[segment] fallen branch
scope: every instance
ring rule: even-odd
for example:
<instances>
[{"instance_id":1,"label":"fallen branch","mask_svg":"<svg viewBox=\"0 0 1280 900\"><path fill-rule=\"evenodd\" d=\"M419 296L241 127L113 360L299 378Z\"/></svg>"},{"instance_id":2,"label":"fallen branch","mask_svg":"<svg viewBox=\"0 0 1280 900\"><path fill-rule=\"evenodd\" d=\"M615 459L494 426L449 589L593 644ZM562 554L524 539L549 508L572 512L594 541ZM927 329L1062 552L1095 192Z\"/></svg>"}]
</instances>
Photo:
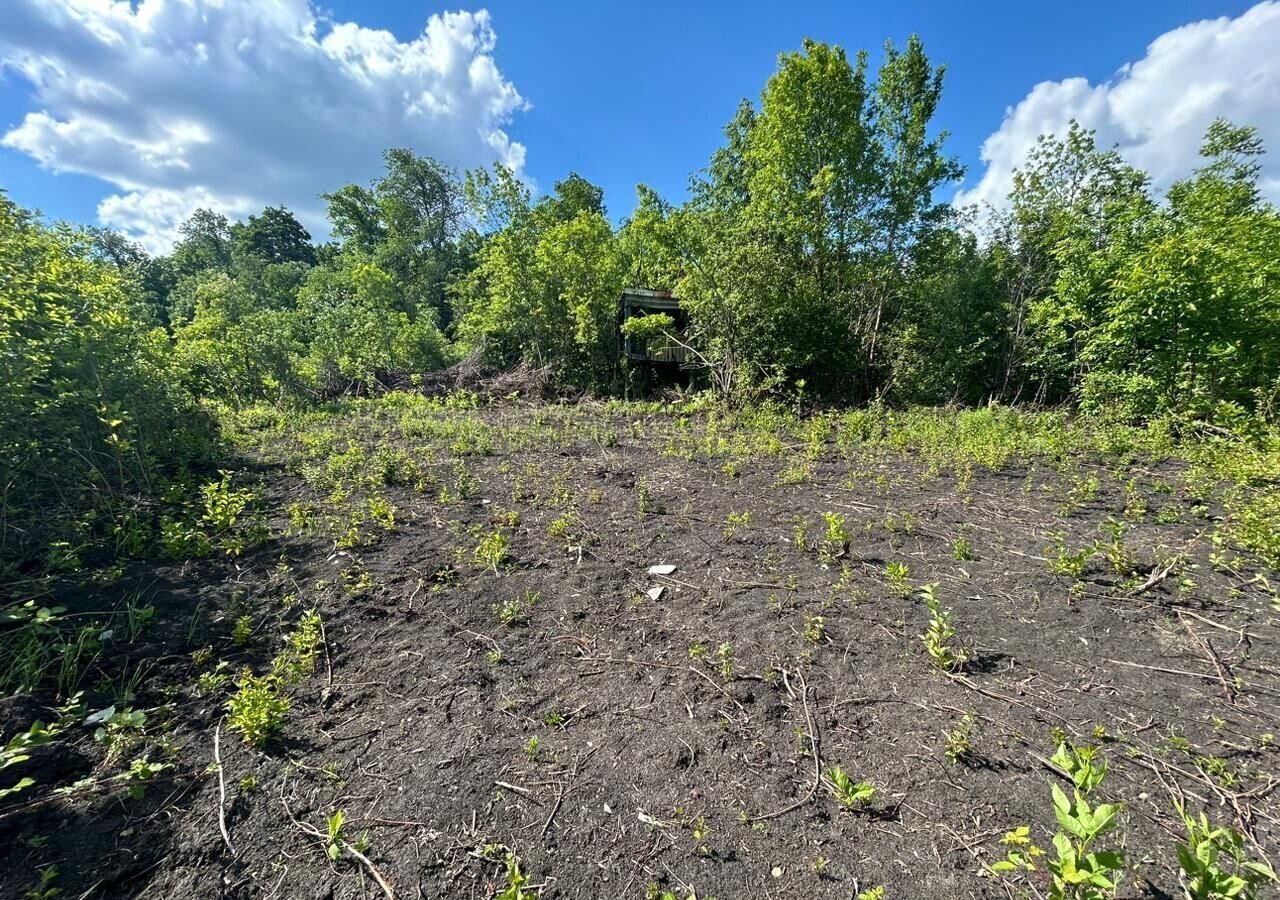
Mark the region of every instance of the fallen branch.
<instances>
[{"instance_id":1,"label":"fallen branch","mask_svg":"<svg viewBox=\"0 0 1280 900\"><path fill-rule=\"evenodd\" d=\"M215 728L213 739L213 754L218 776L219 797L218 808L218 820L220 832L223 840L232 857L237 855L231 841L225 815L226 795L225 777L220 752L220 730L222 722L220 721Z\"/></svg>"},{"instance_id":2,"label":"fallen branch","mask_svg":"<svg viewBox=\"0 0 1280 900\"><path fill-rule=\"evenodd\" d=\"M815 769L813 780L807 792L802 798L783 808L770 813L749 817L747 821L762 821L779 817L810 802L816 794L821 782L821 767L818 731L811 714L808 697L808 690L802 674L796 672L802 688L801 695ZM787 674L783 669L784 684L787 682ZM787 683L788 691L791 686Z\"/></svg>"},{"instance_id":3,"label":"fallen branch","mask_svg":"<svg viewBox=\"0 0 1280 900\"><path fill-rule=\"evenodd\" d=\"M1231 679L1225 665L1216 652L1207 638L1202 636L1194 630L1180 612L1179 621L1187 632L1202 648L1215 667L1227 702L1234 706L1236 702L1236 694Z\"/></svg>"},{"instance_id":4,"label":"fallen branch","mask_svg":"<svg viewBox=\"0 0 1280 900\"><path fill-rule=\"evenodd\" d=\"M362 864L381 888L388 900L395 900L395 894L390 884L368 857L344 840L340 839L336 842L340 849ZM282 783L281 800L287 815L293 824L302 831L318 840L323 848L327 848L329 842L327 835L311 825L297 819L293 814L284 796L284 786Z\"/></svg>"},{"instance_id":5,"label":"fallen branch","mask_svg":"<svg viewBox=\"0 0 1280 900\"><path fill-rule=\"evenodd\" d=\"M569 780L562 786L558 792L551 810L540 831L540 837L545 836L551 825L562 803L564 796L572 786L573 781L578 775L581 765L598 750L598 745L575 761L572 771L569 775Z\"/></svg>"}]
</instances>

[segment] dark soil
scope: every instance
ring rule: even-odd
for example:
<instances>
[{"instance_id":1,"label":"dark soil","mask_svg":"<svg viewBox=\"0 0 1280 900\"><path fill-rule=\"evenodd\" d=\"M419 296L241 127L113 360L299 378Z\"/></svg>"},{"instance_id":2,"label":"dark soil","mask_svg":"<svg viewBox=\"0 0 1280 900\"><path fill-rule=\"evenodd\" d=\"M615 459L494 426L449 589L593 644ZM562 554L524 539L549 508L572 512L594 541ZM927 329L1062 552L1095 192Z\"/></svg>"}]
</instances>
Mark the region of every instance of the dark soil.
<instances>
[{"instance_id":1,"label":"dark soil","mask_svg":"<svg viewBox=\"0 0 1280 900\"><path fill-rule=\"evenodd\" d=\"M538 897L646 898L653 884L682 898L842 897L885 884L888 898L1004 897L1017 890L983 874L1006 831L1025 824L1044 848L1056 828L1049 796L1056 735L1098 745L1112 769L1099 794L1124 804L1125 897L1180 896L1174 848L1183 831L1172 798L1246 832L1251 856L1280 859L1280 756L1270 735L1280 726L1280 617L1262 567L1211 565L1216 508L1185 495L1179 462L1136 463L1080 452L1066 465L1025 458L994 469L939 466L912 452L826 450L810 462L793 441L778 455L743 456L736 473L723 470L727 456L663 452L689 432L678 420L579 411L563 420L531 408L453 413L485 423L499 438L491 454L458 456L477 483L470 497L442 504L438 485L381 487L397 508L395 531L347 551L323 534L283 536L289 503L326 502L282 444L263 451L265 507L277 538L241 557L130 566L117 584L59 601L86 610L138 593L157 608L153 624L119 654L142 666L134 706L149 712L147 736L169 741L172 764L136 799L103 789L55 799L46 788L109 770L90 728L43 749L26 766L41 785L0 807L0 897L21 897L54 864L61 897L378 898L375 868L399 897L493 897L506 887L502 846L514 852ZM313 676L295 689L285 733L264 752L245 746L224 722L225 695L195 697L191 650L212 644L215 659L263 672L298 613L316 603L324 617L327 649ZM914 588L933 581L971 658L954 674L933 666L919 639L928 615ZM350 425L369 446L430 455L441 484L454 472L446 443L408 436L373 414ZM1109 537L1107 519L1128 520L1121 571L1096 553L1078 579L1049 571L1056 531L1071 551ZM341 808L350 840L367 831L369 868L349 856L330 864L324 841L306 833ZM843 809L820 774L837 765L878 792L865 808ZM0 731L6 738L49 712L50 698L17 697L0 702ZM496 519L510 539L509 557L495 574L476 564L471 552ZM846 515L851 544L820 554L826 511ZM946 737L971 713L973 748L954 763L945 756ZM211 764L219 727L225 820L234 855L219 834L219 777ZM243 608L257 626L247 646L231 642L232 623ZM499 604L537 595L509 625L500 623ZM885 576L890 561L910 566L906 594ZM508 439L531 422L547 426L538 441ZM1073 486L1094 473L1099 486L1072 501ZM657 562L677 566L669 577L645 574ZM1148 509L1134 512L1130 479ZM963 535L974 559L954 558ZM1025 884L1046 889L1043 868ZM1161 560L1184 556L1163 578Z\"/></svg>"}]
</instances>

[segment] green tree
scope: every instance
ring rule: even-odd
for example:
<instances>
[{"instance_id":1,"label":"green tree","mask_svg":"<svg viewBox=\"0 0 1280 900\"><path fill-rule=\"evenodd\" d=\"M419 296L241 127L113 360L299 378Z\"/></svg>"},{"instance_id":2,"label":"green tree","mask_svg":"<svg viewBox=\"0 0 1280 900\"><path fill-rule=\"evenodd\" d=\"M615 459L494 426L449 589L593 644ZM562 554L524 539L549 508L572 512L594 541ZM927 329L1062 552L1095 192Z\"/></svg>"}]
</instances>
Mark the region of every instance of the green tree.
<instances>
[{"instance_id":1,"label":"green tree","mask_svg":"<svg viewBox=\"0 0 1280 900\"><path fill-rule=\"evenodd\" d=\"M604 215L601 190L574 175L556 184L555 192L534 204L527 188L499 164L490 171L475 171L467 175L466 193L478 220L494 230L481 239L475 254L476 267L453 285L452 294L459 340L466 351L479 353L492 365L503 367L519 362L554 367L563 383L597 391L611 390L618 375L616 356L616 305L627 269L616 236Z\"/></svg>"},{"instance_id":2,"label":"green tree","mask_svg":"<svg viewBox=\"0 0 1280 900\"><path fill-rule=\"evenodd\" d=\"M235 258L249 257L266 264L273 264L294 262L313 265L316 259L309 232L286 207L266 207L258 217L251 215L247 222L234 224L229 229Z\"/></svg>"},{"instance_id":3,"label":"green tree","mask_svg":"<svg viewBox=\"0 0 1280 900\"><path fill-rule=\"evenodd\" d=\"M213 273L195 286L195 311L190 321L175 326L175 349L187 382L196 393L235 405L261 400L279 400L300 390L294 360L303 352L298 317L291 309L267 306L240 280L223 273Z\"/></svg>"},{"instance_id":4,"label":"green tree","mask_svg":"<svg viewBox=\"0 0 1280 900\"><path fill-rule=\"evenodd\" d=\"M406 149L390 149L383 155L387 172L368 189L349 184L326 196L334 234L394 278L399 283L405 312L415 318L420 308L431 311L443 325L447 325L450 311L446 293L450 277L461 261L458 242L464 229L464 204L461 184L453 171L430 157L420 157Z\"/></svg>"},{"instance_id":5,"label":"green tree","mask_svg":"<svg viewBox=\"0 0 1280 900\"><path fill-rule=\"evenodd\" d=\"M226 216L208 209L198 209L178 229L180 238L170 255L175 275L178 279L199 274L207 270L229 271L232 263L232 244L231 225Z\"/></svg>"},{"instance_id":6,"label":"green tree","mask_svg":"<svg viewBox=\"0 0 1280 900\"><path fill-rule=\"evenodd\" d=\"M1280 387L1280 214L1262 199L1258 184L1261 144L1252 128L1239 128L1220 120L1210 127L1201 152L1208 162L1193 177L1175 184L1169 191L1168 204L1135 241L1110 241L1067 268L1101 269L1110 276L1100 294L1105 305L1080 354L1087 372L1082 385L1082 399L1087 408L1117 407L1130 416L1142 416L1165 409L1211 418L1223 403L1237 410L1273 409Z\"/></svg>"},{"instance_id":7,"label":"green tree","mask_svg":"<svg viewBox=\"0 0 1280 900\"><path fill-rule=\"evenodd\" d=\"M1156 207L1147 195L1148 176L1123 162L1116 150L1099 151L1093 133L1072 122L1065 137L1042 136L1014 178L1011 213L998 226L994 252L1008 293L1007 332L1001 390L1007 398L1059 402L1077 396L1086 369L1081 354L1092 328L1102 319L1107 282L1114 276L1115 256L1096 255L1094 250L1133 244L1149 224Z\"/></svg>"},{"instance_id":8,"label":"green tree","mask_svg":"<svg viewBox=\"0 0 1280 900\"><path fill-rule=\"evenodd\" d=\"M801 51L784 54L763 92L758 111L744 101L726 130L726 142L694 184L689 204L671 211L649 200L628 228L625 242L632 260L657 261L692 314L691 340L718 391L732 395L805 381L832 398L855 399L880 394L894 385L893 373L882 349L886 336L901 328L905 337L894 344L899 358L921 327L903 317L919 308L911 303L917 251L949 224L950 208L934 200L935 190L961 173L958 163L942 154L946 134L930 131L945 71L932 65L914 36L902 52L889 45L876 81L869 83L867 53L850 57L839 47L808 40Z\"/></svg>"},{"instance_id":9,"label":"green tree","mask_svg":"<svg viewBox=\"0 0 1280 900\"><path fill-rule=\"evenodd\" d=\"M310 338L304 357L299 364L299 373L319 396L329 396L390 386L391 378L402 373L419 373L440 368L450 362L450 349L428 310L413 318L403 310L404 301L393 277L373 263L354 254L344 256L341 266L314 269L299 293L298 313L300 325Z\"/></svg>"}]
</instances>

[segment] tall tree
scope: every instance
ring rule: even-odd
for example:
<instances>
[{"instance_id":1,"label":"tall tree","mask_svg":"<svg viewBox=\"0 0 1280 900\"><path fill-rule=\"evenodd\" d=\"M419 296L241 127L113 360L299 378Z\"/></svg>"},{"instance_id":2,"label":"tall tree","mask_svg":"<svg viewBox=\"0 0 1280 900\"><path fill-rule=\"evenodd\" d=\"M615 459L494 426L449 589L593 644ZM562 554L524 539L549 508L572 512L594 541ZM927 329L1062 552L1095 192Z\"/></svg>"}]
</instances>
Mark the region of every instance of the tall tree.
<instances>
[{"instance_id":1,"label":"tall tree","mask_svg":"<svg viewBox=\"0 0 1280 900\"><path fill-rule=\"evenodd\" d=\"M419 308L431 311L446 325L450 314L446 291L450 276L461 260L457 244L465 227L462 186L454 172L434 159L418 156L408 149L396 148L384 153L386 172L369 190L351 184L325 196L335 234L401 283L406 311L415 316Z\"/></svg>"},{"instance_id":2,"label":"tall tree","mask_svg":"<svg viewBox=\"0 0 1280 900\"><path fill-rule=\"evenodd\" d=\"M174 272L179 279L208 270L228 271L232 263L232 246L230 222L225 215L206 209L198 209L178 229L180 238L171 255Z\"/></svg>"},{"instance_id":3,"label":"tall tree","mask_svg":"<svg viewBox=\"0 0 1280 900\"><path fill-rule=\"evenodd\" d=\"M230 228L234 255L253 258L267 264L299 262L311 265L315 263L316 257L310 234L287 207L265 207L261 214L256 216L251 215L245 223L238 223Z\"/></svg>"},{"instance_id":4,"label":"tall tree","mask_svg":"<svg viewBox=\"0 0 1280 900\"><path fill-rule=\"evenodd\" d=\"M466 190L478 220L497 227L478 248L475 269L452 287L459 339L467 349L480 352L492 364L503 366L521 361L554 367L563 383L603 391L610 390L617 375L614 334L616 301L623 284L624 264L614 232L604 215L601 190L575 174L556 184L554 193L534 203L527 188L501 165L491 171L468 172Z\"/></svg>"}]
</instances>

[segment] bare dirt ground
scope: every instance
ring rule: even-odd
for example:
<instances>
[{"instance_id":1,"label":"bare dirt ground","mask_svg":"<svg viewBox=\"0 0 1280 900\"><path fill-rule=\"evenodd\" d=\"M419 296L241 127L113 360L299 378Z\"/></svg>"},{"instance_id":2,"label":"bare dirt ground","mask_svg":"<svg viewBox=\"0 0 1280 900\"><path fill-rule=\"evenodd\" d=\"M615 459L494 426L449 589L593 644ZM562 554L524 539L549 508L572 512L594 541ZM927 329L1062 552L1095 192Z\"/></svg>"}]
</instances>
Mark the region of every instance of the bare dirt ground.
<instances>
[{"instance_id":1,"label":"bare dirt ground","mask_svg":"<svg viewBox=\"0 0 1280 900\"><path fill-rule=\"evenodd\" d=\"M930 446L831 418L745 425L702 414L585 407L450 407L369 402L325 417L244 419L245 484L260 484L259 512L272 537L238 556L131 564L113 585L67 588L58 601L85 614L137 597L156 608L151 623L128 644L118 638L84 682L86 710L100 709L126 680L146 720L124 761L145 752L169 764L133 798L100 780L115 765L87 727L38 749L26 766L40 784L0 804L0 897L24 897L52 866L59 897L586 897L851 898L883 884L886 898L1044 896L1046 869L994 878L986 868L1006 854L1000 837L1023 824L1042 848L1056 830L1049 784L1069 786L1050 759L1060 741L1096 746L1111 768L1097 795L1123 804L1119 828L1102 842L1127 854L1119 897L1182 896L1174 849L1184 835L1175 800L1243 833L1249 858L1278 860L1280 658L1275 573L1231 543L1223 487L1203 484L1186 461L1142 452L1104 452L1068 441L1049 453L1010 438L964 437L942 418ZM200 672L264 671L305 609L320 611L325 639L313 673L292 688L284 728L260 751L230 731L225 705L232 683L197 691ZM930 624L920 588L933 584L967 659L949 672L934 664L919 637ZM55 697L39 690L2 701L0 731L5 738L54 713ZM833 767L875 788L870 800L845 806L834 796ZM341 809L349 852L326 855L327 820ZM51 788L88 778L62 798ZM511 859L527 881L511 887Z\"/></svg>"}]
</instances>

